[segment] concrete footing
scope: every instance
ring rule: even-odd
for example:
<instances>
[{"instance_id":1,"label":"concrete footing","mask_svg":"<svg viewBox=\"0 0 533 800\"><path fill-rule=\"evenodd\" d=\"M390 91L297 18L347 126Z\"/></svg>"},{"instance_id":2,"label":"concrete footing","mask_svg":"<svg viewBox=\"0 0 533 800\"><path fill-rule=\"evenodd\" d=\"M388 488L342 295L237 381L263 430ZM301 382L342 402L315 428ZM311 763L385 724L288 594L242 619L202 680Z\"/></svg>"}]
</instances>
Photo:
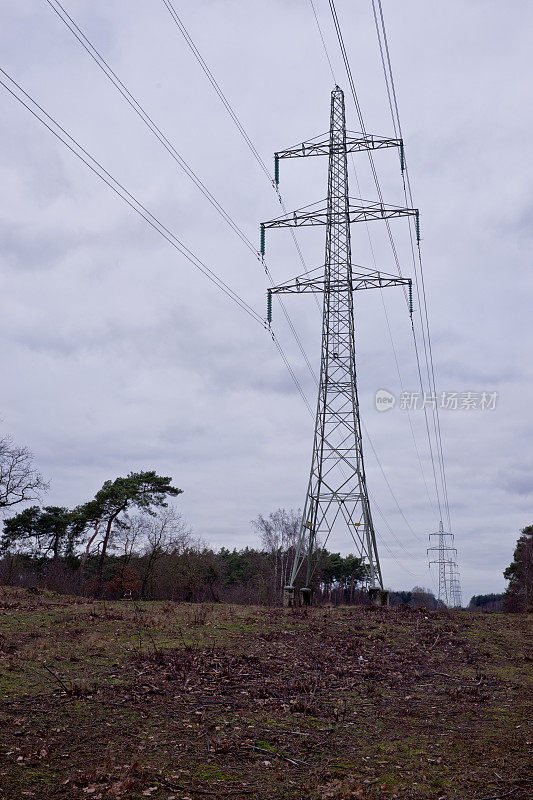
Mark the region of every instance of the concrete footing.
<instances>
[{"instance_id":1,"label":"concrete footing","mask_svg":"<svg viewBox=\"0 0 533 800\"><path fill-rule=\"evenodd\" d=\"M304 587L300 589L300 593L302 605L307 606L311 606L312 594L312 589L308 587Z\"/></svg>"},{"instance_id":2,"label":"concrete footing","mask_svg":"<svg viewBox=\"0 0 533 800\"><path fill-rule=\"evenodd\" d=\"M387 590L383 590L378 587L371 587L368 591L370 605L376 607L385 607L389 606L389 593Z\"/></svg>"},{"instance_id":3,"label":"concrete footing","mask_svg":"<svg viewBox=\"0 0 533 800\"><path fill-rule=\"evenodd\" d=\"M370 605L377 607L380 605L380 589L376 587L372 587L368 589L368 594Z\"/></svg>"},{"instance_id":4,"label":"concrete footing","mask_svg":"<svg viewBox=\"0 0 533 800\"><path fill-rule=\"evenodd\" d=\"M295 603L295 587L291 586L286 586L283 590L283 607L294 607Z\"/></svg>"}]
</instances>

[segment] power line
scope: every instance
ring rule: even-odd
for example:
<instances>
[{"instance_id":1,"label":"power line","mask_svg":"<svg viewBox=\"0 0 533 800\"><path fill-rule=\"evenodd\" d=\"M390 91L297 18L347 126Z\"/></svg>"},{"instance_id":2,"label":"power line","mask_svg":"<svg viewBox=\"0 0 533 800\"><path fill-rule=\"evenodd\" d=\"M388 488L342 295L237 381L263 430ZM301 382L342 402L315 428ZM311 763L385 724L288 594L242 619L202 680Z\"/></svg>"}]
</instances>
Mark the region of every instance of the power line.
<instances>
[{"instance_id":1,"label":"power line","mask_svg":"<svg viewBox=\"0 0 533 800\"><path fill-rule=\"evenodd\" d=\"M9 93L37 119L80 160L156 231L164 238L231 300L264 328L264 320L251 306L203 262L168 228L143 205L91 155L4 70L0 66L0 71L4 76L29 102L25 101L18 93L0 78L0 82Z\"/></svg>"},{"instance_id":2,"label":"power line","mask_svg":"<svg viewBox=\"0 0 533 800\"><path fill-rule=\"evenodd\" d=\"M66 11L58 0L45 0L50 7L71 32L77 40L138 116L156 137L170 155L218 212L249 250L261 261L257 250L243 231L211 193L204 183L180 154L175 147L134 96L73 19ZM314 371L298 334L282 299L278 298L282 311L306 363L313 377ZM275 284L270 272L263 259L263 264L271 285ZM277 343L278 349L282 346Z\"/></svg>"},{"instance_id":3,"label":"power line","mask_svg":"<svg viewBox=\"0 0 533 800\"><path fill-rule=\"evenodd\" d=\"M269 170L254 144L215 77L175 9L171 0L162 0L177 27L223 105L249 149L253 157L266 177L270 185L276 193L284 214L288 212L278 187L272 178ZM303 268L307 275L308 270L298 241L295 232L291 229L290 233Z\"/></svg>"},{"instance_id":4,"label":"power line","mask_svg":"<svg viewBox=\"0 0 533 800\"><path fill-rule=\"evenodd\" d=\"M274 184L269 171L263 160L233 109L229 101L216 80L211 70L205 61L188 32L170 0L162 0L168 10L172 18L208 79L249 148L258 164L267 177L270 183Z\"/></svg>"},{"instance_id":5,"label":"power line","mask_svg":"<svg viewBox=\"0 0 533 800\"><path fill-rule=\"evenodd\" d=\"M401 124L391 60L381 0L378 1L381 30L383 34L384 49L381 42L381 35L376 12L375 0L372 1L374 20L377 33L386 85L393 124L396 130L396 124L400 137L402 136ZM436 398L436 385L426 295L420 245L418 251L418 258L421 281L424 312L428 340L429 362L427 366L429 383ZM443 492L449 528L451 531L451 525L445 465L439 414L435 404L434 411L434 421L443 487ZM405 161L405 170L404 193L412 203L412 191L406 159ZM388 72L386 68L383 50L385 50Z\"/></svg>"},{"instance_id":6,"label":"power line","mask_svg":"<svg viewBox=\"0 0 533 800\"><path fill-rule=\"evenodd\" d=\"M439 414L436 404L437 394L426 295L420 243L418 249L418 263L422 288L424 316L420 313L422 331L424 340L424 320L427 332L428 346L426 352L426 367L428 374L428 380L435 399L435 405L433 409L433 418L440 465L444 501L447 515L448 528L451 532L451 522L446 473ZM375 0L372 0L373 15L378 39L383 70L394 130L402 137L401 124L387 36L381 0L378 0L381 29L377 19ZM406 201L413 202L411 186L407 163L404 157L404 194ZM454 605L461 605L460 587L457 568L453 578ZM417 266L413 248L412 233L410 228L411 247L415 272ZM416 345L416 338L413 326L413 337ZM385 55L387 60L388 74L385 64ZM419 299L419 308L423 307ZM427 567L433 580L431 570ZM383 45L381 37L381 31L383 35ZM417 279L417 294L419 294Z\"/></svg>"},{"instance_id":7,"label":"power line","mask_svg":"<svg viewBox=\"0 0 533 800\"><path fill-rule=\"evenodd\" d=\"M322 30L316 10L313 0L309 0L314 16L321 40L325 54L329 67L333 80L335 84L337 83L331 60L325 41Z\"/></svg>"},{"instance_id":8,"label":"power line","mask_svg":"<svg viewBox=\"0 0 533 800\"><path fill-rule=\"evenodd\" d=\"M357 112L363 133L366 133L364 122L346 49L339 20L335 6L334 0L329 0L329 4L341 52ZM427 412L424 407L424 411L426 418L426 425L430 450L430 456L432 461L435 486L437 498L437 503L440 510L440 494L438 488L433 452L427 419ZM387 227L389 235L389 239L395 261L399 274L402 275L396 248L390 227L387 221ZM371 152L368 155L374 179L380 200L382 201L382 195L376 170ZM416 347L416 338L413 325L413 336L415 340L415 350L420 378L421 374L419 361L418 350ZM422 325L424 349L427 357L427 352L424 331L424 326ZM437 455L438 462L442 474L442 462L439 456L439 449ZM398 130L401 135L401 128L399 125ZM415 278L416 276L416 264L415 266ZM410 234L411 237L411 228L409 228ZM417 283L417 293L418 291L418 280ZM428 369L428 379L429 377L429 367ZM422 382L421 380L422 392L423 390ZM431 388L431 378L430 381L430 390Z\"/></svg>"},{"instance_id":9,"label":"power line","mask_svg":"<svg viewBox=\"0 0 533 800\"><path fill-rule=\"evenodd\" d=\"M362 129L365 133L365 126L352 75L334 3L330 3L332 14L353 96ZM397 356L382 291L381 290L382 301L393 352L402 390L403 384ZM413 533L412 529L405 517L386 477L372 442L365 428L365 433L368 438L377 462L383 474L390 492L404 519ZM313 1L309 0L311 5L322 43L331 72L335 79L328 51ZM428 488L409 412L408 413L410 429L428 498L431 504ZM382 196L378 178L370 151L369 156L379 196L382 201ZM400 275L402 274L395 248L390 228L387 221L388 233L396 260L397 268ZM373 260L375 265L375 256L368 224L366 222L366 228ZM361 194L358 177L352 154L352 163L359 193ZM433 466L435 485L438 500L438 489L435 470Z\"/></svg>"},{"instance_id":10,"label":"power line","mask_svg":"<svg viewBox=\"0 0 533 800\"><path fill-rule=\"evenodd\" d=\"M37 119L63 144L134 211L141 217L170 244L243 310L264 328L266 328L264 320L251 307L188 248L162 223L149 211L92 156L50 115L4 70L0 66L0 71L5 77L29 101L28 103L0 78L0 84L24 107ZM275 335L271 331L271 336L296 387L311 414L312 410L299 381Z\"/></svg>"},{"instance_id":11,"label":"power line","mask_svg":"<svg viewBox=\"0 0 533 800\"><path fill-rule=\"evenodd\" d=\"M403 393L404 386L393 336L387 311L383 289L380 287L380 294L385 318L397 372L400 384L400 388ZM413 427L410 411L411 410L407 409L407 415L410 431L421 472L422 477L430 505L433 505L428 486L427 481ZM371 236L369 223L365 220L365 225L373 263L375 269L377 270L377 266L374 248ZM361 190L359 180L352 152L351 156L352 166L355 177L359 195L361 195Z\"/></svg>"},{"instance_id":12,"label":"power line","mask_svg":"<svg viewBox=\"0 0 533 800\"><path fill-rule=\"evenodd\" d=\"M159 141L173 159L193 182L211 204L239 237L248 249L258 257L257 249L235 221L231 217L216 199L196 173L190 166L172 143L141 105L96 48L89 40L58 0L45 0L50 7L71 32L99 68L108 78L132 109Z\"/></svg>"}]
</instances>

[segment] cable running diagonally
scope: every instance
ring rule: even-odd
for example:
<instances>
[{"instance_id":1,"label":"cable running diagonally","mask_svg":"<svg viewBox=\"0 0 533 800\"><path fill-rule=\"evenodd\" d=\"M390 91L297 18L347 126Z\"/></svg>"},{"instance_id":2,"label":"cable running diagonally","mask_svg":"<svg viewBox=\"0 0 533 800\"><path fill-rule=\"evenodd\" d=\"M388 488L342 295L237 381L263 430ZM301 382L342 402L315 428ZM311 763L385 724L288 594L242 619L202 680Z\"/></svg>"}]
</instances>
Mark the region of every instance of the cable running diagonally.
<instances>
[{"instance_id":1,"label":"cable running diagonally","mask_svg":"<svg viewBox=\"0 0 533 800\"><path fill-rule=\"evenodd\" d=\"M336 9L334 0L329 0L330 8L341 52L353 97L362 130L365 134L366 131L359 102L343 37ZM440 514L442 517L440 495L437 478L437 474L427 419L427 408L424 409L426 420L426 426L428 430L428 438L435 488ZM382 201L382 195L379 180L371 152L369 152L368 157L380 201ZM401 268L390 226L387 220L387 227L391 246L398 273L402 275ZM442 467L440 458L437 459L442 472ZM418 363L418 352L415 345L417 360ZM413 335L415 339L414 327L413 325ZM418 365L420 375L420 365ZM418 280L417 283L417 292L418 290ZM424 342L425 338L423 334Z\"/></svg>"},{"instance_id":2,"label":"cable running diagonally","mask_svg":"<svg viewBox=\"0 0 533 800\"><path fill-rule=\"evenodd\" d=\"M209 67L202 56L188 32L170 0L162 0L175 23L208 79L239 131L260 167L265 174L271 184L274 184L270 172L236 114Z\"/></svg>"},{"instance_id":3,"label":"cable running diagonally","mask_svg":"<svg viewBox=\"0 0 533 800\"><path fill-rule=\"evenodd\" d=\"M251 152L255 160L265 175L269 183L276 193L284 214L288 212L278 187L272 178L268 168L264 162L229 101L193 40L175 9L171 0L162 0L176 25L209 81ZM290 229L290 233L304 271L307 275L308 270L294 230Z\"/></svg>"},{"instance_id":4,"label":"cable running diagonally","mask_svg":"<svg viewBox=\"0 0 533 800\"><path fill-rule=\"evenodd\" d=\"M333 80L334 84L337 84L337 82L333 68L331 59L327 48L322 30L316 10L313 0L309 0L313 13L325 54L329 67Z\"/></svg>"},{"instance_id":5,"label":"cable running diagonally","mask_svg":"<svg viewBox=\"0 0 533 800\"><path fill-rule=\"evenodd\" d=\"M409 410L407 411L410 430L413 441L424 484L430 505L432 505L432 502L419 450L417 443ZM399 366L398 360L382 290L381 293L382 302L392 348L402 391L404 390L402 377ZM313 12L330 70L333 72L331 64L331 59L329 55L313 0L310 0ZM352 80L352 87L354 94L354 100L358 109L358 113L361 125L364 131L365 128L362 114ZM366 227L367 234L374 264L376 266L375 254L369 228L368 221ZM357 184L359 195L361 194L357 172L352 153L352 164ZM373 452L383 473L382 467L372 442L370 442ZM387 480L389 489L398 508L400 508L397 500ZM374 175L378 191L381 195L377 174L374 170ZM436 475L433 469L436 492L438 500L438 487L436 483ZM429 436L429 430L427 418L427 412L425 412L426 422L426 429ZM398 259L396 259L397 266L399 274L402 275ZM431 441L429 441L431 458L433 459ZM389 227L389 237L392 241L392 233ZM341 33L342 48L344 47ZM334 14L334 20L338 19ZM394 129L396 132L396 125L394 124ZM346 69L349 70L349 63ZM394 254L396 254L393 247Z\"/></svg>"},{"instance_id":6,"label":"cable running diagonally","mask_svg":"<svg viewBox=\"0 0 533 800\"><path fill-rule=\"evenodd\" d=\"M4 70L0 67L0 71L11 84L26 98L27 102L5 82L0 79L0 85L38 120L63 144L133 210L140 216L172 246L191 263L263 328L268 331L262 318L236 293L226 284L167 228L153 215L95 159L50 115ZM312 410L301 386L279 342L271 330L270 334L298 391L311 414Z\"/></svg>"},{"instance_id":7,"label":"cable running diagonally","mask_svg":"<svg viewBox=\"0 0 533 800\"><path fill-rule=\"evenodd\" d=\"M9 75L4 69L0 68L2 75L10 82L10 86L0 78L0 84L23 106L37 119L80 160L140 216L215 285L244 311L263 327L265 326L264 320L252 307L202 261L168 228L143 205L92 156ZM19 94L12 87L18 90Z\"/></svg>"},{"instance_id":8,"label":"cable running diagonally","mask_svg":"<svg viewBox=\"0 0 533 800\"><path fill-rule=\"evenodd\" d=\"M381 1L378 0L380 23L379 25L376 12L375 0L372 1L374 20L379 43L383 69L389 97L389 103L394 126L402 137L402 131L390 54ZM420 272L420 281L422 288L422 295L424 311L424 319L420 321L425 324L428 341L428 352L426 356L429 362L426 366L431 389L436 398L436 384L427 305L421 251L418 247L418 264ZM449 531L451 526L445 465L439 414L436 404L434 410L434 425L436 429L436 437L440 464L444 498L446 508ZM404 196L412 201L412 192L407 163L405 160ZM387 65L386 69L383 50L385 50ZM381 40L381 32L383 36L383 46Z\"/></svg>"},{"instance_id":9,"label":"cable running diagonally","mask_svg":"<svg viewBox=\"0 0 533 800\"><path fill-rule=\"evenodd\" d=\"M258 258L257 249L239 226L225 210L190 166L172 143L142 106L100 53L83 32L71 16L67 12L58 0L44 0L71 32L84 49L119 92L137 115L160 142L174 160L193 182L206 198L254 255Z\"/></svg>"},{"instance_id":10,"label":"cable running diagonally","mask_svg":"<svg viewBox=\"0 0 533 800\"><path fill-rule=\"evenodd\" d=\"M174 160L197 187L248 249L252 252L257 259L261 260L256 248L239 226L216 199L204 183L176 149L172 143L138 101L69 14L58 0L45 0L71 32L97 65L107 77L138 116L155 136ZM278 298L283 313L304 360L313 376L314 372L299 336L290 317L282 299ZM266 273L270 281L270 285L274 286L274 280L263 260Z\"/></svg>"}]
</instances>

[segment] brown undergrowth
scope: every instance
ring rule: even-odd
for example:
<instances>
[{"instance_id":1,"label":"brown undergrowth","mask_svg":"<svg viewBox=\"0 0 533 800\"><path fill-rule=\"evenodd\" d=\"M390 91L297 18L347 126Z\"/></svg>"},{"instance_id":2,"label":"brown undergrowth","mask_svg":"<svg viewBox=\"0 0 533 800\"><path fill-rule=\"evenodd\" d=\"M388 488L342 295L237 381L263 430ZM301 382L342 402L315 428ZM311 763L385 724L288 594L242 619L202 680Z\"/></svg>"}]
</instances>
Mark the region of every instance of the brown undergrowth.
<instances>
[{"instance_id":1,"label":"brown undergrowth","mask_svg":"<svg viewBox=\"0 0 533 800\"><path fill-rule=\"evenodd\" d=\"M528 767L531 659L525 616L362 608L310 609L306 612L222 606L76 602L50 595L33 598L7 588L1 597L0 684L5 693L1 711L0 800L27 798L140 798L171 799L231 798L339 800L351 798L397 800L508 798L522 800L533 796L533 785Z\"/></svg>"}]
</instances>

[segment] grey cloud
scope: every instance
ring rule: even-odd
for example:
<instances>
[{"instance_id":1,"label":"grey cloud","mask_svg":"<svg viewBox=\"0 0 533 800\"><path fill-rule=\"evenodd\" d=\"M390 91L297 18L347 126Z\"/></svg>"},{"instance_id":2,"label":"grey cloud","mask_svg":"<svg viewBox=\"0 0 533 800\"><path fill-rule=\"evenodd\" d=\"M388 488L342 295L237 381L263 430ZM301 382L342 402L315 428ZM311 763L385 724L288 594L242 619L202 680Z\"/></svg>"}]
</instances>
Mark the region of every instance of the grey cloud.
<instances>
[{"instance_id":1,"label":"grey cloud","mask_svg":"<svg viewBox=\"0 0 533 800\"><path fill-rule=\"evenodd\" d=\"M516 494L525 497L529 497L533 495L533 470L529 470L529 472L514 473L508 474L502 474L502 484L505 489L512 494Z\"/></svg>"}]
</instances>

